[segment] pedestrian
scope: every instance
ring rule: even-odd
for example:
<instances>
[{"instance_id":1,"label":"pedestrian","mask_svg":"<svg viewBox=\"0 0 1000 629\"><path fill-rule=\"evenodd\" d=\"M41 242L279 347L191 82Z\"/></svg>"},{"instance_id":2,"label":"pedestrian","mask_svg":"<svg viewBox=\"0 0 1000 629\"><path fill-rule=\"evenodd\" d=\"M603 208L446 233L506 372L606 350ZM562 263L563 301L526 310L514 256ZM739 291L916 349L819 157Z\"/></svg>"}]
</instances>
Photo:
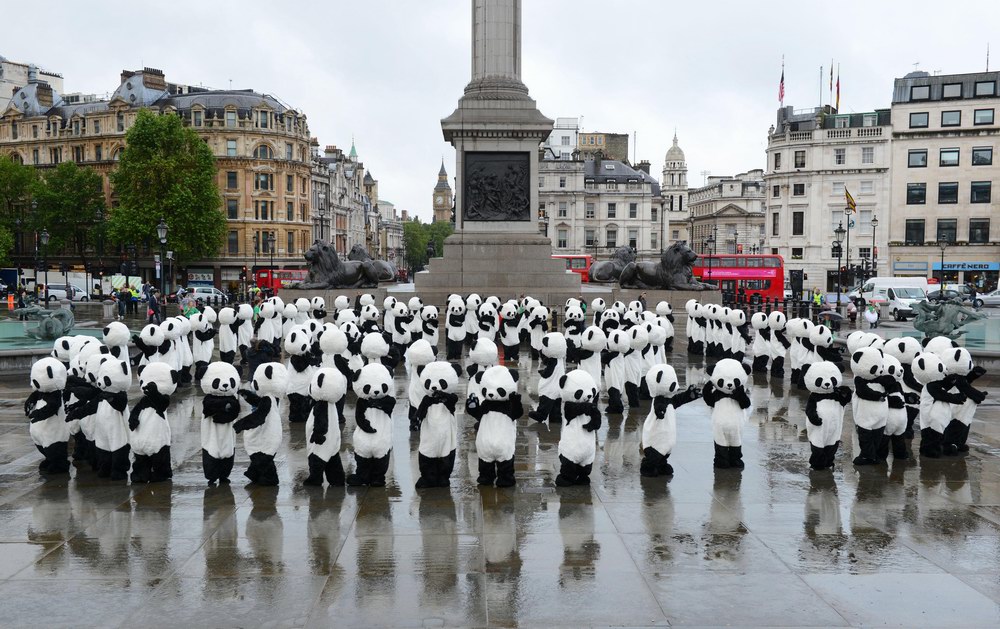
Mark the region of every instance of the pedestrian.
<instances>
[{"instance_id":1,"label":"pedestrian","mask_svg":"<svg viewBox=\"0 0 1000 629\"><path fill-rule=\"evenodd\" d=\"M869 329L874 329L878 328L879 315L876 304L869 304L866 311L864 315L865 319L869 324Z\"/></svg>"},{"instance_id":2,"label":"pedestrian","mask_svg":"<svg viewBox=\"0 0 1000 629\"><path fill-rule=\"evenodd\" d=\"M159 298L159 291L154 288L150 295L147 313L148 315L148 319L147 323L153 323L157 324L161 323L161 316Z\"/></svg>"},{"instance_id":3,"label":"pedestrian","mask_svg":"<svg viewBox=\"0 0 1000 629\"><path fill-rule=\"evenodd\" d=\"M645 311L647 306L646 295L645 291L639 294L638 300L641 305L643 311Z\"/></svg>"}]
</instances>

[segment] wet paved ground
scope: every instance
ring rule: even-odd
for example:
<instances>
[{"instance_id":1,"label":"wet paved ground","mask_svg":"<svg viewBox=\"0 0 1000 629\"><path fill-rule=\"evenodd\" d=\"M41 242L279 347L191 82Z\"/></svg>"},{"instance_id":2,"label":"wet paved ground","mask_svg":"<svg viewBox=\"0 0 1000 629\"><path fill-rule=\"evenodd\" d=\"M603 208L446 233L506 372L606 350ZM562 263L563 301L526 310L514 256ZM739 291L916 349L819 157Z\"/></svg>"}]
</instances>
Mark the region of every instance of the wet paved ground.
<instances>
[{"instance_id":1,"label":"wet paved ground","mask_svg":"<svg viewBox=\"0 0 1000 629\"><path fill-rule=\"evenodd\" d=\"M35 471L38 460L18 408L27 390L21 382L0 383L0 388L0 619L3 626L558 626L740 625L829 626L885 624L900 626L1000 626L1000 464L997 428L999 389L981 408L974 426L973 450L966 458L898 463L857 471L850 464L854 427L848 420L835 473L809 473L803 395L762 379L754 383L755 414L745 430L745 471L713 471L711 435L706 407L699 401L681 409L673 480L640 478L639 425L649 406L602 426L592 488L555 489L559 427L520 423L517 457L518 486L512 491L476 487L472 422L463 417L458 467L451 489L415 490L416 446L405 429L406 402L396 405L397 428L389 485L386 489L302 488L306 459L302 425L292 427L278 462L282 485L277 489L243 487L241 474L248 461L239 448L233 486L207 487L201 475L196 394L178 401L174 430L174 482L136 487L100 481L90 472L75 471L72 480L40 481ZM701 382L705 372L678 352L673 360L683 381Z\"/></svg>"}]
</instances>

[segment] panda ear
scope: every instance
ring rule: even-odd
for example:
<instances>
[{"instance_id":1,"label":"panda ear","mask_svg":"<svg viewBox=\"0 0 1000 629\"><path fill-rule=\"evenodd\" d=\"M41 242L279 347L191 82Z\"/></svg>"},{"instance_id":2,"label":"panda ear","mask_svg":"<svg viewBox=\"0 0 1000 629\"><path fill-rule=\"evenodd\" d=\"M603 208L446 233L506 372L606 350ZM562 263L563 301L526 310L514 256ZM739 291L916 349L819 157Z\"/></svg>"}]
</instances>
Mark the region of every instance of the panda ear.
<instances>
[{"instance_id":1,"label":"panda ear","mask_svg":"<svg viewBox=\"0 0 1000 629\"><path fill-rule=\"evenodd\" d=\"M750 365L746 363L741 363L741 365L746 374L746 375L750 375L752 371Z\"/></svg>"},{"instance_id":2,"label":"panda ear","mask_svg":"<svg viewBox=\"0 0 1000 629\"><path fill-rule=\"evenodd\" d=\"M931 339L931 337L927 336L925 336L921 341L921 347L925 348Z\"/></svg>"},{"instance_id":3,"label":"panda ear","mask_svg":"<svg viewBox=\"0 0 1000 629\"><path fill-rule=\"evenodd\" d=\"M961 355L961 351L960 350L956 350L954 356L954 360L958 361Z\"/></svg>"},{"instance_id":4,"label":"panda ear","mask_svg":"<svg viewBox=\"0 0 1000 629\"><path fill-rule=\"evenodd\" d=\"M265 370L264 374L267 379L271 379L272 378L273 370L273 366L269 365L265 368Z\"/></svg>"},{"instance_id":5,"label":"panda ear","mask_svg":"<svg viewBox=\"0 0 1000 629\"><path fill-rule=\"evenodd\" d=\"M706 375L710 377L712 376L714 369L715 365L713 364L714 365L709 365L706 369Z\"/></svg>"},{"instance_id":6,"label":"panda ear","mask_svg":"<svg viewBox=\"0 0 1000 629\"><path fill-rule=\"evenodd\" d=\"M317 378L317 386L321 388L322 388L324 379L325 379L325 373L320 373Z\"/></svg>"},{"instance_id":7,"label":"panda ear","mask_svg":"<svg viewBox=\"0 0 1000 629\"><path fill-rule=\"evenodd\" d=\"M925 369L925 362L923 358L919 358L917 362L918 366L921 370Z\"/></svg>"},{"instance_id":8,"label":"panda ear","mask_svg":"<svg viewBox=\"0 0 1000 629\"><path fill-rule=\"evenodd\" d=\"M519 373L517 369L508 368L508 372L509 371L514 382L517 383L519 380Z\"/></svg>"},{"instance_id":9,"label":"panda ear","mask_svg":"<svg viewBox=\"0 0 1000 629\"><path fill-rule=\"evenodd\" d=\"M423 370L424 370L424 365L419 365L418 367L417 365L416 372L419 377L421 375Z\"/></svg>"},{"instance_id":10,"label":"panda ear","mask_svg":"<svg viewBox=\"0 0 1000 629\"><path fill-rule=\"evenodd\" d=\"M49 379L52 379L54 375L53 372L51 365L50 365L46 367L47 375Z\"/></svg>"},{"instance_id":11,"label":"panda ear","mask_svg":"<svg viewBox=\"0 0 1000 629\"><path fill-rule=\"evenodd\" d=\"M559 382L559 387L562 388L564 387L567 380L567 377L568 376L564 375L560 377Z\"/></svg>"},{"instance_id":12,"label":"panda ear","mask_svg":"<svg viewBox=\"0 0 1000 629\"><path fill-rule=\"evenodd\" d=\"M659 370L657 373L656 378L656 382L658 383L662 382L663 370Z\"/></svg>"},{"instance_id":13,"label":"panda ear","mask_svg":"<svg viewBox=\"0 0 1000 629\"><path fill-rule=\"evenodd\" d=\"M128 365L123 360L120 364L122 372L126 375L128 374Z\"/></svg>"},{"instance_id":14,"label":"panda ear","mask_svg":"<svg viewBox=\"0 0 1000 629\"><path fill-rule=\"evenodd\" d=\"M171 379L174 384L178 384L179 382L179 372L174 370L170 370L171 378Z\"/></svg>"},{"instance_id":15,"label":"panda ear","mask_svg":"<svg viewBox=\"0 0 1000 629\"><path fill-rule=\"evenodd\" d=\"M462 371L462 370L461 366L455 363L451 363L451 367L455 372L457 376L461 377Z\"/></svg>"},{"instance_id":16,"label":"panda ear","mask_svg":"<svg viewBox=\"0 0 1000 629\"><path fill-rule=\"evenodd\" d=\"M863 354L861 351L856 351L852 356L852 361L856 362L860 361Z\"/></svg>"},{"instance_id":17,"label":"panda ear","mask_svg":"<svg viewBox=\"0 0 1000 629\"><path fill-rule=\"evenodd\" d=\"M477 384L481 384L482 382L484 371L477 371L475 375L473 377L473 381Z\"/></svg>"}]
</instances>

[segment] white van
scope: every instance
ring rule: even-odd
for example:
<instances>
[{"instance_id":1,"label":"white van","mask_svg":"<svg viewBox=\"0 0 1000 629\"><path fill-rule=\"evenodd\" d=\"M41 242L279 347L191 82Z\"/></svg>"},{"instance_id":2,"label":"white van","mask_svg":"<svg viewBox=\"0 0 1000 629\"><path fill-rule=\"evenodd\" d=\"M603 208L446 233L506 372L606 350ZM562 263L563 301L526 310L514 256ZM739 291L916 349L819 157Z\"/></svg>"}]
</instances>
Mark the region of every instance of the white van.
<instances>
[{"instance_id":1,"label":"white van","mask_svg":"<svg viewBox=\"0 0 1000 629\"><path fill-rule=\"evenodd\" d=\"M927 294L927 283L926 278L912 277L876 277L866 281L859 291L860 298L867 303L873 303L878 305L883 313L887 313L898 321L904 320L908 317L914 316L913 305L918 302L926 300Z\"/></svg>"}]
</instances>

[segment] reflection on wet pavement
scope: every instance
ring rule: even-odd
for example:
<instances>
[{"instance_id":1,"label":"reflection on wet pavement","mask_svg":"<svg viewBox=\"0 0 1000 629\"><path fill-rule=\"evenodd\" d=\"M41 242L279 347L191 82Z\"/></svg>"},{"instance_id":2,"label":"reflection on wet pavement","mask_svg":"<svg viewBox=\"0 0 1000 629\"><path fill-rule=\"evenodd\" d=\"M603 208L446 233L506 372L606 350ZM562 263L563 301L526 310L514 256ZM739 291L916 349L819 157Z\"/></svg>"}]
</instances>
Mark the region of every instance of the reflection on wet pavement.
<instances>
[{"instance_id":1,"label":"reflection on wet pavement","mask_svg":"<svg viewBox=\"0 0 1000 629\"><path fill-rule=\"evenodd\" d=\"M0 385L0 596L4 625L33 626L527 626L797 625L1000 626L1000 445L996 440L997 404L988 398L975 419L970 455L957 459L903 461L859 470L849 464L856 448L850 412L834 473L809 472L803 395L781 381L753 380L754 413L744 431L745 471L713 470L709 414L701 401L678 410L679 443L670 459L676 474L671 480L639 476L641 425L649 406L603 422L591 487L555 488L560 427L521 420L516 454L518 485L512 491L478 487L472 422L460 415L460 442L452 488L416 491L416 438L406 433L406 403L397 404L395 442L386 489L303 487L307 459L302 425L286 426L286 441L277 458L281 486L273 488L234 485L206 486L201 471L196 392L185 393L174 402L173 483L132 487L99 480L90 471L74 470L72 479L42 481L18 401L26 392L22 383ZM705 380L704 365L676 352L672 358L684 386ZM536 373L522 365L522 390L531 390ZM245 454L238 448L236 470L246 467ZM346 454L353 425L344 433Z\"/></svg>"}]
</instances>

